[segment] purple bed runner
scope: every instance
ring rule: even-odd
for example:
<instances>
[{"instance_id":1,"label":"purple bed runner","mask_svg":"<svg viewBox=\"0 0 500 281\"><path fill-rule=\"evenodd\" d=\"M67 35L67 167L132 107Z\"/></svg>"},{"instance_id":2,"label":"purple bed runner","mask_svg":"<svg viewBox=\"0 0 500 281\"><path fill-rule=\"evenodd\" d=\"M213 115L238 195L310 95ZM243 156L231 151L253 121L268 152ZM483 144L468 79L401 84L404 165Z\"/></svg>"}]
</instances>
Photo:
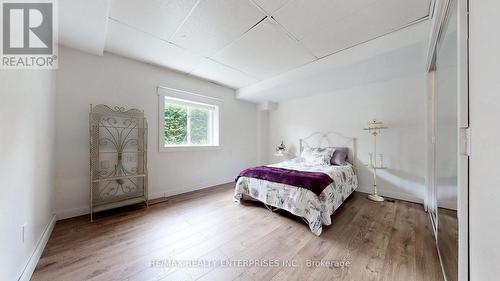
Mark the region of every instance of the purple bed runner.
<instances>
[{"instance_id":1,"label":"purple bed runner","mask_svg":"<svg viewBox=\"0 0 500 281\"><path fill-rule=\"evenodd\" d=\"M309 190L319 196L326 187L333 182L332 178L325 173L317 172L300 171L281 168L264 166L259 166L261 167L250 168L243 171L239 174L239 177L246 177L259 179L279 183L285 184L302 188Z\"/></svg>"}]
</instances>

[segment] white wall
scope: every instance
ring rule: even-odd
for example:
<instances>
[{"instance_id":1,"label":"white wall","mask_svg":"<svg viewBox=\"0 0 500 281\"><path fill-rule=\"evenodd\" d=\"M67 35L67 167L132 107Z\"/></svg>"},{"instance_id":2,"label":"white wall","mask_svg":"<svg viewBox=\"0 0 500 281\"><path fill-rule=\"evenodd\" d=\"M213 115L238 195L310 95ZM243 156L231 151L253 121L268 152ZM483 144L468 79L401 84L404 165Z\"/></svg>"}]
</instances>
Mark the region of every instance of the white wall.
<instances>
[{"instance_id":1,"label":"white wall","mask_svg":"<svg viewBox=\"0 0 500 281\"><path fill-rule=\"evenodd\" d=\"M498 34L500 2L496 0L486 0L476 1L470 0L470 66L469 73L471 144L469 191L469 219L470 271L470 281L498 280L500 273L500 217L500 176L498 165L500 157L500 131L497 124L500 119L500 38Z\"/></svg>"},{"instance_id":2,"label":"white wall","mask_svg":"<svg viewBox=\"0 0 500 281\"><path fill-rule=\"evenodd\" d=\"M54 189L53 180L54 122L55 87L55 76L53 71L39 70L32 71L10 70L0 70L0 153L2 157L0 164L0 280L18 280L53 216L52 206ZM24 244L22 240L22 224L26 224Z\"/></svg>"},{"instance_id":3,"label":"white wall","mask_svg":"<svg viewBox=\"0 0 500 281\"><path fill-rule=\"evenodd\" d=\"M56 157L56 206L59 219L88 212L89 177L88 132L88 116L89 104L107 104L144 109L149 123L148 161L150 197L167 196L232 181L242 169L256 164L258 160L257 141L257 106L253 103L236 100L234 90L182 74L142 63L107 53L102 57L90 55L68 48L61 48L59 67L57 74L56 135L57 152ZM160 85L224 99L221 109L221 149L204 151L158 152L158 99L155 88Z\"/></svg>"},{"instance_id":4,"label":"white wall","mask_svg":"<svg viewBox=\"0 0 500 281\"><path fill-rule=\"evenodd\" d=\"M425 120L426 82L424 73L373 84L368 84L345 90L334 91L327 94L296 99L280 103L278 109L270 113L270 143L269 156L274 152L274 148L283 139L288 148L298 150L298 139L317 131L325 132L333 130L350 137L356 137L358 145L358 166L361 191L370 192L372 188L372 173L363 165L368 163L368 153L372 152L373 142L373 137L362 129L371 119L376 118L383 121L388 125L389 129L382 132L379 138L378 152L384 154L384 161L390 169L378 172L379 178L379 193L386 196L419 202L423 202L424 194L425 160ZM280 160L272 157L272 161Z\"/></svg>"},{"instance_id":5,"label":"white wall","mask_svg":"<svg viewBox=\"0 0 500 281\"><path fill-rule=\"evenodd\" d=\"M269 160L268 150L269 144L269 110L259 110L257 117L257 140L258 160L258 164L263 165L267 164Z\"/></svg>"}]
</instances>

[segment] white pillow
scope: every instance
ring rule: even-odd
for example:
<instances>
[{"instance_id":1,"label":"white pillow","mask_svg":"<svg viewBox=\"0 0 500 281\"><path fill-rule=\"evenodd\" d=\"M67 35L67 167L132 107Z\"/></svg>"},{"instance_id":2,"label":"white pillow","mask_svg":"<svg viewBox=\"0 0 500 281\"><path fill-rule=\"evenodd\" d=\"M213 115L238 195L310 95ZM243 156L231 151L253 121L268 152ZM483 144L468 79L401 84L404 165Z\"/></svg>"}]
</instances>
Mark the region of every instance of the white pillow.
<instances>
[{"instance_id":1,"label":"white pillow","mask_svg":"<svg viewBox=\"0 0 500 281\"><path fill-rule=\"evenodd\" d=\"M301 156L305 162L312 165L330 165L330 161L333 154L335 150L334 148L311 148L307 147L302 151Z\"/></svg>"}]
</instances>

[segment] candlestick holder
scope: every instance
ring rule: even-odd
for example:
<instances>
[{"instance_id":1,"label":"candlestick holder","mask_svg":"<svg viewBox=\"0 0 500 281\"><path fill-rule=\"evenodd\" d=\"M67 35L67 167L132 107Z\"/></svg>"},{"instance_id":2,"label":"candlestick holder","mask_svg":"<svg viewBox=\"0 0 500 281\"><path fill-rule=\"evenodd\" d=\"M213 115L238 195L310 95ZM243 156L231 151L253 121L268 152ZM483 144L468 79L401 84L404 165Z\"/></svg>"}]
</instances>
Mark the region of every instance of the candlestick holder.
<instances>
[{"instance_id":1,"label":"candlestick holder","mask_svg":"<svg viewBox=\"0 0 500 281\"><path fill-rule=\"evenodd\" d=\"M378 194L377 189L377 170L381 169L385 169L383 165L383 155L379 153L380 165L377 165L377 137L382 129L388 129L382 122L374 119L368 123L368 126L363 130L367 130L372 136L373 134L374 140L373 153L369 153L370 161L370 166L373 171L373 193L367 196L369 199L376 202L383 202L384 198Z\"/></svg>"}]
</instances>

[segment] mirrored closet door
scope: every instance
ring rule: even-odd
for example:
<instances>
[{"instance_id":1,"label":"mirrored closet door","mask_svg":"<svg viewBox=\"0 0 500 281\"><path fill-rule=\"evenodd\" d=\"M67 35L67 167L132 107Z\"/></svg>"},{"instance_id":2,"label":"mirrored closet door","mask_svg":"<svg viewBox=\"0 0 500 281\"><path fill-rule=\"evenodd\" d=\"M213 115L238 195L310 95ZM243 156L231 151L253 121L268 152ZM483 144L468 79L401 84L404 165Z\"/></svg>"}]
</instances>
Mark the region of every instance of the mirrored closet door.
<instances>
[{"instance_id":1,"label":"mirrored closet door","mask_svg":"<svg viewBox=\"0 0 500 281\"><path fill-rule=\"evenodd\" d=\"M458 281L458 231L457 208L458 184L458 126L458 57L457 52L458 48L457 29L457 8L456 1L451 0L448 4L447 10L437 44L435 62L435 138L435 191L437 210L436 230L437 228L437 244L442 260L442 264L447 281Z\"/></svg>"}]
</instances>

